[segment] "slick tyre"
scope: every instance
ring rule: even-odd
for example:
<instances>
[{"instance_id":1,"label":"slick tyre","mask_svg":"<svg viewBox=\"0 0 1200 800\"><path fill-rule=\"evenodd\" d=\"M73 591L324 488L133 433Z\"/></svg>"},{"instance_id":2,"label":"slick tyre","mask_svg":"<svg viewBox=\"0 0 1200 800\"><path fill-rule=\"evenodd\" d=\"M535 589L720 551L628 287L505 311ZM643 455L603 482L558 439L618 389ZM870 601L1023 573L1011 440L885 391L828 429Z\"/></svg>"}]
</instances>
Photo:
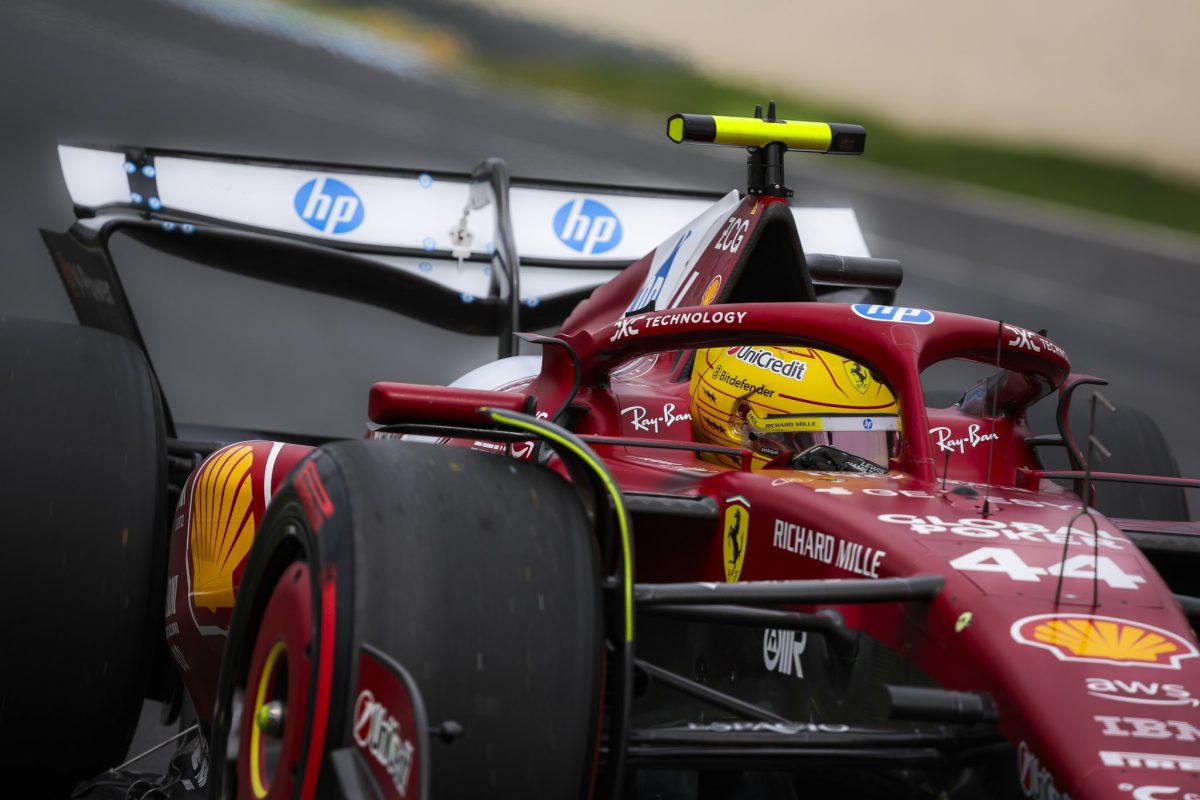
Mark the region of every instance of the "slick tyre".
<instances>
[{"instance_id":1,"label":"slick tyre","mask_svg":"<svg viewBox=\"0 0 1200 800\"><path fill-rule=\"evenodd\" d=\"M266 798L304 796L459 797L573 797L585 795L596 755L602 657L601 589L594 537L580 501L568 483L544 468L487 453L408 442L362 441L325 445L299 465L271 502L248 559L224 653L213 733L210 796ZM380 682L388 668L396 681Z\"/></svg>"},{"instance_id":2,"label":"slick tyre","mask_svg":"<svg viewBox=\"0 0 1200 800\"><path fill-rule=\"evenodd\" d=\"M162 626L166 477L164 417L156 383L141 350L125 339L95 329L26 320L0 319L0 500L3 555L0 559L0 600L5 611L5 651L0 663L0 766L7 782L36 776L36 790L21 790L22 797L66 796L74 784L122 762L137 725L148 674L166 658Z\"/></svg>"},{"instance_id":3,"label":"slick tyre","mask_svg":"<svg viewBox=\"0 0 1200 800\"><path fill-rule=\"evenodd\" d=\"M1167 440L1154 420L1138 410L1122 406L1115 412L1097 411L1097 437L1112 453L1112 458L1096 457L1095 470L1135 474L1180 477L1180 470ZM1182 521L1190 520L1186 491L1180 488L1096 481L1094 506L1110 518ZM1172 591L1193 597L1200 595L1200 547L1193 537L1164 534L1130 534ZM1077 412L1072 415L1077 436L1087 435L1087 417Z\"/></svg>"},{"instance_id":4,"label":"slick tyre","mask_svg":"<svg viewBox=\"0 0 1200 800\"><path fill-rule=\"evenodd\" d=\"M1179 468L1168 441L1155 421L1137 408L1120 405L1115 413L1099 407L1096 413L1096 437L1113 455L1108 459L1097 450L1094 454L1093 469L1097 471L1176 477L1180 476ZM1109 517L1176 521L1189 520L1186 492L1180 488L1096 481L1094 507ZM1070 417L1071 430L1085 457L1089 433L1090 399L1085 391L1080 391L1072 401ZM1056 406L1051 397L1034 406L1030 414L1031 425L1038 434L1057 434ZM1038 450L1048 469L1073 469L1063 449L1046 447ZM1063 487L1074 488L1070 481L1058 481Z\"/></svg>"},{"instance_id":5,"label":"slick tyre","mask_svg":"<svg viewBox=\"0 0 1200 800\"><path fill-rule=\"evenodd\" d=\"M1096 436L1112 454L1111 458L1097 457L1094 469L1102 471L1173 477L1180 477L1179 467L1168 442L1155 420L1135 408L1121 407L1115 412L1097 411ZM1180 521L1189 519L1186 492L1179 488L1105 482L1097 484L1095 507L1109 517ZM1073 416L1073 426L1079 439L1086 440L1087 416L1080 413L1087 405L1081 403Z\"/></svg>"}]
</instances>

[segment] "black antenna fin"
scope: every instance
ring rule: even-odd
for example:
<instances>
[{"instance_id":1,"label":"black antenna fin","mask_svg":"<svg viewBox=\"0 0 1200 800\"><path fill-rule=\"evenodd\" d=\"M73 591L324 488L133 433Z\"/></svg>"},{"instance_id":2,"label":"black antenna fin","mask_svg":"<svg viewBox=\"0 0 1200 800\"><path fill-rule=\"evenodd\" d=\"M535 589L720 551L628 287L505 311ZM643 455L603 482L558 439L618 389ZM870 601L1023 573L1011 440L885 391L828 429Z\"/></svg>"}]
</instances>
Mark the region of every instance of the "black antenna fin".
<instances>
[{"instance_id":1,"label":"black antenna fin","mask_svg":"<svg viewBox=\"0 0 1200 800\"><path fill-rule=\"evenodd\" d=\"M991 406L990 412L991 428L989 437L987 457L987 466L985 486L990 486L995 442L997 437L995 433L997 407L999 391L999 381L992 389ZM1004 324L1001 319L998 323L995 364L998 373L1001 368L1001 345L1003 341L1003 330ZM990 511L989 496L986 489L981 514L984 519L988 518Z\"/></svg>"},{"instance_id":2,"label":"black antenna fin","mask_svg":"<svg viewBox=\"0 0 1200 800\"><path fill-rule=\"evenodd\" d=\"M772 101L768 101L768 107L766 119L767 122L775 122L777 118L776 117L776 106L775 101L771 100Z\"/></svg>"},{"instance_id":3,"label":"black antenna fin","mask_svg":"<svg viewBox=\"0 0 1200 800\"><path fill-rule=\"evenodd\" d=\"M1098 544L1099 534L1096 522L1090 511L1092 488L1091 474L1092 466L1092 448L1098 449L1107 458L1111 458L1112 454L1095 435L1095 426L1096 406L1098 402L1102 404L1111 412L1115 412L1116 408L1099 391L1093 391L1091 401L1089 423L1089 455L1085 469L1086 492L1089 496L1089 502L1085 503L1089 507L1088 515L1092 522L1093 532L1093 607L1098 606L1098 584L1099 548ZM1070 534L1068 530L1068 539Z\"/></svg>"},{"instance_id":4,"label":"black antenna fin","mask_svg":"<svg viewBox=\"0 0 1200 800\"><path fill-rule=\"evenodd\" d=\"M761 104L756 104L755 107L754 117L762 120L763 113L763 109Z\"/></svg>"},{"instance_id":5,"label":"black antenna fin","mask_svg":"<svg viewBox=\"0 0 1200 800\"><path fill-rule=\"evenodd\" d=\"M1100 392L1093 392L1090 405L1088 443L1087 453L1084 463L1084 487L1081 510L1069 519L1064 538L1064 545L1058 572L1058 578L1055 596L1055 605L1059 603L1070 540L1076 520L1083 517L1091 521L1093 541L1093 609L1099 605L1098 590L1099 577L1098 572L1099 547L1098 543L1099 535L1098 524L1091 511L1092 495L1093 490L1091 477L1094 452L1097 448L1106 457L1111 458L1111 453L1095 435L1095 420L1097 403L1103 404L1108 410L1115 412L1116 408Z\"/></svg>"}]
</instances>

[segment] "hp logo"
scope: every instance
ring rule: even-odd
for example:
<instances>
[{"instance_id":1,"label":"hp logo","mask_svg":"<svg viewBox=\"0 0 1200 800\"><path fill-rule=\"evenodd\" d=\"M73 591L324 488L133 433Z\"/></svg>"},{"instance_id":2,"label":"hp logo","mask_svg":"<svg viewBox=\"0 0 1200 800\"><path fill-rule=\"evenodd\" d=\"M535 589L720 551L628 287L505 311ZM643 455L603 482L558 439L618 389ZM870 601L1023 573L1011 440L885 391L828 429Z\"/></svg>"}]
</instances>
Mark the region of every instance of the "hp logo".
<instances>
[{"instance_id":1,"label":"hp logo","mask_svg":"<svg viewBox=\"0 0 1200 800\"><path fill-rule=\"evenodd\" d=\"M862 421L862 427L866 430L872 430L874 426L874 422L871 418L867 418Z\"/></svg>"},{"instance_id":2,"label":"hp logo","mask_svg":"<svg viewBox=\"0 0 1200 800\"><path fill-rule=\"evenodd\" d=\"M364 216L363 204L357 194L347 184L332 178L315 178L304 184L295 195L294 206L297 214L311 227L326 234L344 234L354 230L362 223Z\"/></svg>"},{"instance_id":3,"label":"hp logo","mask_svg":"<svg viewBox=\"0 0 1200 800\"><path fill-rule=\"evenodd\" d=\"M601 254L614 248L620 243L622 236L622 226L615 214L606 205L591 199L576 199L566 203L556 212L553 222L555 232L560 241L569 247L585 255Z\"/></svg>"},{"instance_id":4,"label":"hp logo","mask_svg":"<svg viewBox=\"0 0 1200 800\"><path fill-rule=\"evenodd\" d=\"M928 310L922 309L881 305L857 304L852 306L853 312L860 317L874 321L893 322L922 325L931 324L934 320L934 314Z\"/></svg>"}]
</instances>

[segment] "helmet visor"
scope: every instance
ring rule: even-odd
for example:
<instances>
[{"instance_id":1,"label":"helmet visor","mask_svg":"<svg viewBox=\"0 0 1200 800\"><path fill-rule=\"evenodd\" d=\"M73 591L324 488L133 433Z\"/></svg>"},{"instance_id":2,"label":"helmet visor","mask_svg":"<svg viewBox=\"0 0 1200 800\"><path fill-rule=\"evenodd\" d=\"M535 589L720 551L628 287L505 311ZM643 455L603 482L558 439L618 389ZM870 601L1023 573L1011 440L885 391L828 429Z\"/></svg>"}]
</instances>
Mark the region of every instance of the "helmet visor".
<instances>
[{"instance_id":1,"label":"helmet visor","mask_svg":"<svg viewBox=\"0 0 1200 800\"><path fill-rule=\"evenodd\" d=\"M898 450L899 434L899 418L895 415L865 415L849 414L827 415L776 415L761 417L751 414L744 429L743 446L776 463L782 456L798 454L815 445L828 445L885 467Z\"/></svg>"}]
</instances>

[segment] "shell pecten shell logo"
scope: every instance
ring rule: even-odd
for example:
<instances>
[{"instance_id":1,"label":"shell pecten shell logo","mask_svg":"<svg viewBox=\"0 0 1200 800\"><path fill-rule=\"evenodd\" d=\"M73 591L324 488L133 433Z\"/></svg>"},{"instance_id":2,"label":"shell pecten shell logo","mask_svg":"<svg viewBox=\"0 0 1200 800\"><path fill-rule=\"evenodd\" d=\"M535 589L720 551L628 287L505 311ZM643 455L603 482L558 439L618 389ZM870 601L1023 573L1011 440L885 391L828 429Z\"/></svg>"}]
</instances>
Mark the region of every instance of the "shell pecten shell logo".
<instances>
[{"instance_id":1,"label":"shell pecten shell logo","mask_svg":"<svg viewBox=\"0 0 1200 800\"><path fill-rule=\"evenodd\" d=\"M1113 617L1081 614L1044 614L1022 618L1011 625L1011 636L1018 643L1047 650L1063 661L1179 669L1179 661L1199 655L1196 646L1179 634L1154 626Z\"/></svg>"},{"instance_id":2,"label":"shell pecten shell logo","mask_svg":"<svg viewBox=\"0 0 1200 800\"><path fill-rule=\"evenodd\" d=\"M234 604L233 580L235 572L247 555L254 537L255 521L252 509L253 491L251 484L252 448L244 445L231 447L213 454L202 469L195 482L192 516L189 534L192 575L192 593L194 605L215 611L219 608L231 608Z\"/></svg>"}]
</instances>

